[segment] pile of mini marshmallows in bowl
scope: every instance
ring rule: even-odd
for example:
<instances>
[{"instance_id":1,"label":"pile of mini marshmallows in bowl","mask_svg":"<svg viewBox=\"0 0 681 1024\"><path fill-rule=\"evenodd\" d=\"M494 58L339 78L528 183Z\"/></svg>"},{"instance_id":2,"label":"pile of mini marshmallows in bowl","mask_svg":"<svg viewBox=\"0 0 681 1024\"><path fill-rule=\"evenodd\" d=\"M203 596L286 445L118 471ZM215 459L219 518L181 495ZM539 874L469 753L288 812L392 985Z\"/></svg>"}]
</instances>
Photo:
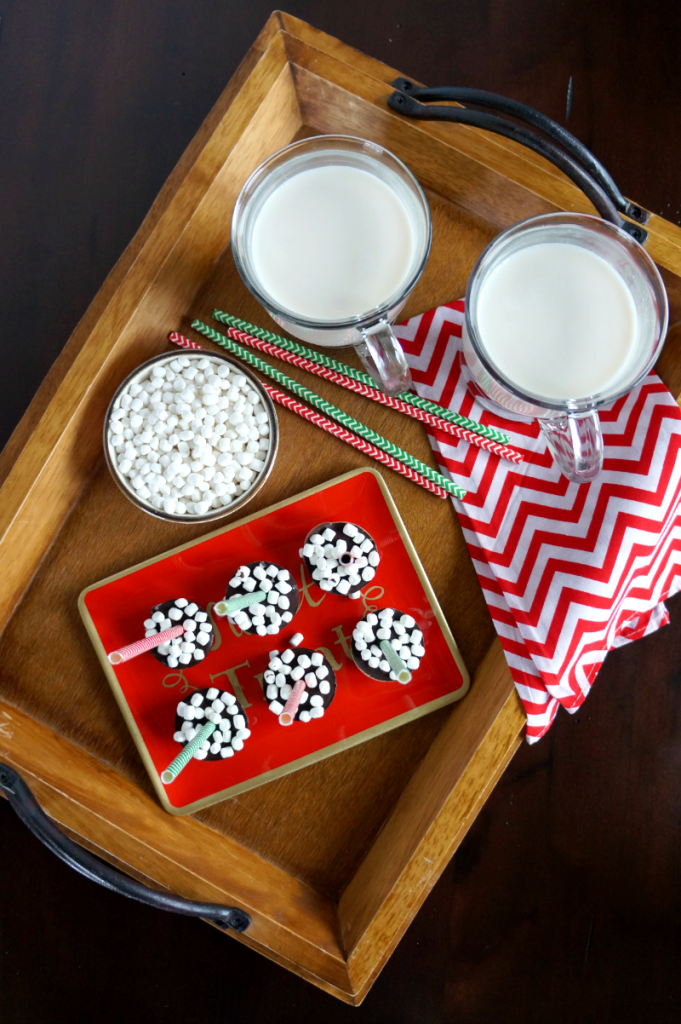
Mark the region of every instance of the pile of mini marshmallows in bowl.
<instances>
[{"instance_id":1,"label":"pile of mini marshmallows in bowl","mask_svg":"<svg viewBox=\"0 0 681 1024\"><path fill-rule=\"evenodd\" d=\"M323 590L336 593L354 599L359 597L361 587L374 578L380 559L376 544L370 536L353 523L347 522L320 523L308 536L300 552L315 583Z\"/></svg>"},{"instance_id":2,"label":"pile of mini marshmallows in bowl","mask_svg":"<svg viewBox=\"0 0 681 1024\"><path fill-rule=\"evenodd\" d=\"M290 572L278 564L264 561L241 564L229 583L225 599L225 603L236 597L244 597L248 594L264 593L266 597L228 615L228 619L245 632L262 636L267 635L275 635L292 620L298 609L299 603L299 595L296 583ZM217 615L221 614L220 603L214 607Z\"/></svg>"},{"instance_id":3,"label":"pile of mini marshmallows in bowl","mask_svg":"<svg viewBox=\"0 0 681 1024\"><path fill-rule=\"evenodd\" d=\"M136 372L122 388L109 411L107 437L110 459L121 485L149 510L176 517L203 517L221 514L254 487L267 467L275 414L270 401L239 368L216 356L197 353L176 356L171 354Z\"/></svg>"},{"instance_id":4,"label":"pile of mini marshmallows in bowl","mask_svg":"<svg viewBox=\"0 0 681 1024\"><path fill-rule=\"evenodd\" d=\"M393 608L385 608L375 613L370 613L355 626L352 636L352 647L353 659L360 670L373 679L385 681L397 679L379 645L382 640L388 641L402 661L411 672L418 670L421 660L425 654L423 643L423 635L412 616Z\"/></svg>"},{"instance_id":5,"label":"pile of mini marshmallows in bowl","mask_svg":"<svg viewBox=\"0 0 681 1024\"><path fill-rule=\"evenodd\" d=\"M270 711L277 715L281 715L297 680L304 679L305 685L294 719L306 723L324 716L325 710L333 700L336 690L335 675L327 659L319 652L300 647L295 649L287 648L281 652L271 651L268 667L264 674L265 697L268 703Z\"/></svg>"},{"instance_id":6,"label":"pile of mini marshmallows in bowl","mask_svg":"<svg viewBox=\"0 0 681 1024\"><path fill-rule=\"evenodd\" d=\"M178 705L176 714L174 740L185 746L196 736L207 722L215 722L216 728L209 739L204 742L194 754L194 758L201 760L216 760L231 757L243 748L245 742L251 735L246 714L234 695L228 692L220 692L216 687L194 692L188 702L181 701Z\"/></svg>"},{"instance_id":7,"label":"pile of mini marshmallows in bowl","mask_svg":"<svg viewBox=\"0 0 681 1024\"><path fill-rule=\"evenodd\" d=\"M194 602L190 602L185 598L180 598L155 605L144 624L146 637L161 633L175 626L181 625L185 631L181 635L163 643L151 651L155 657L169 668L189 667L203 660L212 647L214 640L214 629L206 611Z\"/></svg>"}]
</instances>

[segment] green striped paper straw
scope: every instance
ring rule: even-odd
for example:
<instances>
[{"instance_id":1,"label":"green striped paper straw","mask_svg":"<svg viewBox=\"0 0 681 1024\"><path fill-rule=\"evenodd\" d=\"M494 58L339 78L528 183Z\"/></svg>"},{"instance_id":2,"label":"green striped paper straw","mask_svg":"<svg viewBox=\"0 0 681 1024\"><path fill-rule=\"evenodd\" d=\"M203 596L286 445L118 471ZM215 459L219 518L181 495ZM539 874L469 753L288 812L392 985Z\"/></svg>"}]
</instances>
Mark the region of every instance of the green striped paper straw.
<instances>
[{"instance_id":1,"label":"green striped paper straw","mask_svg":"<svg viewBox=\"0 0 681 1024\"><path fill-rule=\"evenodd\" d=\"M214 310L213 315L214 319L277 345L327 368L344 374L371 387L376 387L376 382L370 375L299 343L273 333L220 310ZM422 410L438 416L488 439L504 445L510 444L510 436L497 429L483 425L458 413L453 412L408 390L396 396L402 401Z\"/></svg>"},{"instance_id":2,"label":"green striped paper straw","mask_svg":"<svg viewBox=\"0 0 681 1024\"><path fill-rule=\"evenodd\" d=\"M233 597L231 599L218 602L213 606L213 610L218 616L222 617L230 615L251 605L266 601L268 595L263 591L256 590L254 592Z\"/></svg>"},{"instance_id":3,"label":"green striped paper straw","mask_svg":"<svg viewBox=\"0 0 681 1024\"><path fill-rule=\"evenodd\" d=\"M387 660L391 670L395 675L398 682L404 684L410 682L412 677L411 673L396 651L392 644L386 640L380 640L380 648Z\"/></svg>"},{"instance_id":4,"label":"green striped paper straw","mask_svg":"<svg viewBox=\"0 0 681 1024\"><path fill-rule=\"evenodd\" d=\"M272 366L250 351L224 336L199 320L193 320L191 327L273 379L285 388L319 409L325 414L370 442L440 486L450 494L460 499L465 497L466 491L461 487L382 436Z\"/></svg>"},{"instance_id":5,"label":"green striped paper straw","mask_svg":"<svg viewBox=\"0 0 681 1024\"><path fill-rule=\"evenodd\" d=\"M188 743L171 763L161 774L160 778L164 785L172 783L192 758L203 742L207 741L216 728L215 722L207 722L197 735Z\"/></svg>"}]
</instances>

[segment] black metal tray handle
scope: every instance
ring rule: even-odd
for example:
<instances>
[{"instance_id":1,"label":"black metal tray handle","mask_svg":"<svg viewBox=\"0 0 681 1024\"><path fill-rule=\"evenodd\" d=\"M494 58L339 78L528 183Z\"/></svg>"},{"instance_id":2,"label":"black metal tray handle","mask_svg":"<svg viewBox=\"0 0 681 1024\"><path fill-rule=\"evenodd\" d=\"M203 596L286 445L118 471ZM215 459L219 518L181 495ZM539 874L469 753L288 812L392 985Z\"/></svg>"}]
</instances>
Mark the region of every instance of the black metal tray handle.
<instances>
[{"instance_id":1,"label":"black metal tray handle","mask_svg":"<svg viewBox=\"0 0 681 1024\"><path fill-rule=\"evenodd\" d=\"M120 894L157 908L188 916L205 919L223 929L230 928L243 933L251 923L251 918L246 912L238 908L192 901L176 895L159 892L127 876L93 855L62 834L41 808L30 789L16 771L7 765L0 763L0 789L20 819L42 843L68 865L89 879Z\"/></svg>"},{"instance_id":2,"label":"black metal tray handle","mask_svg":"<svg viewBox=\"0 0 681 1024\"><path fill-rule=\"evenodd\" d=\"M642 226L648 219L648 213L624 197L608 172L596 158L582 143L556 122L530 107L511 99L478 89L455 87L422 88L403 78L398 78L392 83L396 90L388 99L388 105L396 112L412 118L424 120L444 120L471 125L513 139L545 157L568 176L586 195L603 218L625 230L643 245L648 234ZM432 105L433 101L470 103L491 108L513 116L544 132L549 138L497 115L462 107ZM625 221L620 214L632 219Z\"/></svg>"}]
</instances>

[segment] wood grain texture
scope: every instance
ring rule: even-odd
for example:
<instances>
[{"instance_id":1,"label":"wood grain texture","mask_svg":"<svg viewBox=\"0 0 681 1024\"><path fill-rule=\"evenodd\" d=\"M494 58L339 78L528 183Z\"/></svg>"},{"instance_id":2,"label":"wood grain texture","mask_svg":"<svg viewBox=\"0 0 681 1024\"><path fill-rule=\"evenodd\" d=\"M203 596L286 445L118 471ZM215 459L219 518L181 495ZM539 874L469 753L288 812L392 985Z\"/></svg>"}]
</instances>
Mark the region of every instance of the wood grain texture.
<instances>
[{"instance_id":1,"label":"wood grain texture","mask_svg":"<svg viewBox=\"0 0 681 1024\"><path fill-rule=\"evenodd\" d=\"M451 712L443 711L187 819L168 818L151 799L149 784L77 616L76 597L85 585L204 532L203 528L163 523L133 508L111 481L99 457L102 415L115 386L139 361L164 349L166 331L209 316L216 305L260 323L263 315L237 275L227 244L232 205L244 180L265 156L295 138L326 131L353 131L386 144L411 166L427 188L434 219L433 252L426 271L410 297L405 316L462 294L473 262L501 225L552 208L587 208L572 185L523 151L465 128L406 122L384 108L390 80L398 73L283 15L274 15L108 281L11 445L0 503L0 558L6 626L0 642L3 669L0 694L20 726L4 754L30 776L47 808L72 831L130 868L182 893L230 892L259 914L258 925L243 940L345 1000L359 1003L479 810L519 742L522 718L451 504L439 501L390 471L383 472L475 681L469 696ZM288 412L280 411L282 449L272 476L248 508L251 512L366 462L363 456ZM343 395L344 408L432 465L434 459L421 425L352 395ZM667 269L674 316L680 317L681 232L665 224L654 227L650 247ZM681 338L675 335L665 357L667 378L677 380ZM314 390L338 400L334 386L318 380Z\"/></svg>"}]
</instances>

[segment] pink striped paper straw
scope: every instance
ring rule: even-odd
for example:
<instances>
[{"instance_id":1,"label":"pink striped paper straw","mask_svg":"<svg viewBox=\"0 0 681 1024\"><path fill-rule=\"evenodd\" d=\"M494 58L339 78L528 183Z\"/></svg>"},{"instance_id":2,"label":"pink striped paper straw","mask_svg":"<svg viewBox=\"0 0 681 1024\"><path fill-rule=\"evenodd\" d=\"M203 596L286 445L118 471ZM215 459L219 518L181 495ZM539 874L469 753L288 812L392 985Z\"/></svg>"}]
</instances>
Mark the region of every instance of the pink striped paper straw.
<instances>
[{"instance_id":1,"label":"pink striped paper straw","mask_svg":"<svg viewBox=\"0 0 681 1024\"><path fill-rule=\"evenodd\" d=\"M367 441L319 413L310 409L294 398L279 391L265 382L261 381L263 387L274 401L296 413L329 433L421 486L438 497L447 498L447 492L441 487ZM204 347L174 331L168 336L170 341L182 348L196 350Z\"/></svg>"},{"instance_id":2,"label":"pink striped paper straw","mask_svg":"<svg viewBox=\"0 0 681 1024\"><path fill-rule=\"evenodd\" d=\"M279 717L279 723L283 726L289 726L292 724L306 686L304 678L300 678L295 684L282 712Z\"/></svg>"},{"instance_id":3,"label":"pink striped paper straw","mask_svg":"<svg viewBox=\"0 0 681 1024\"><path fill-rule=\"evenodd\" d=\"M263 340L236 328L229 326L225 332L228 337L305 370L398 411L433 427L455 436L516 464L525 461L521 453L510 447L491 440L421 409L410 405L395 397L390 396L361 382L290 352L270 342Z\"/></svg>"},{"instance_id":4,"label":"pink striped paper straw","mask_svg":"<svg viewBox=\"0 0 681 1024\"><path fill-rule=\"evenodd\" d=\"M185 628L181 625L176 625L164 631L145 638L110 653L107 656L110 663L116 665L132 659L139 655L183 634Z\"/></svg>"},{"instance_id":5,"label":"pink striped paper straw","mask_svg":"<svg viewBox=\"0 0 681 1024\"><path fill-rule=\"evenodd\" d=\"M171 332L169 335L169 340L173 343L182 348L192 350L202 350L203 346L196 342L176 332Z\"/></svg>"}]
</instances>

